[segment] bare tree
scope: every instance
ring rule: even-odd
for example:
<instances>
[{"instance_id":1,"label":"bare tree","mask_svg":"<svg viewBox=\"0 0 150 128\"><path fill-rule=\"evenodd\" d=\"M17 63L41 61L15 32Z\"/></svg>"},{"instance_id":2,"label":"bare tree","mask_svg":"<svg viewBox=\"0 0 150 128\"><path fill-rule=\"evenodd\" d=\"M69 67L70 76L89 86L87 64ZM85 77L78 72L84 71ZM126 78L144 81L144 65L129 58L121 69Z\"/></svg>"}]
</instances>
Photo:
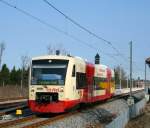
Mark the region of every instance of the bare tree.
<instances>
[{"instance_id":1,"label":"bare tree","mask_svg":"<svg viewBox=\"0 0 150 128\"><path fill-rule=\"evenodd\" d=\"M119 66L118 65L115 69L115 71L118 75L119 77L121 72L121 78L122 80L126 80L127 78L125 70L121 67Z\"/></svg>"},{"instance_id":2,"label":"bare tree","mask_svg":"<svg viewBox=\"0 0 150 128\"><path fill-rule=\"evenodd\" d=\"M23 84L24 76L24 71L28 69L30 64L30 59L31 61L30 57L29 57L25 55L23 56L21 56L21 65L22 69L21 76L21 90L22 88L22 87L24 83Z\"/></svg>"},{"instance_id":3,"label":"bare tree","mask_svg":"<svg viewBox=\"0 0 150 128\"><path fill-rule=\"evenodd\" d=\"M22 56L21 57L21 63L22 69L27 69L29 67L30 61L31 60L30 57L29 57L26 55Z\"/></svg>"},{"instance_id":4,"label":"bare tree","mask_svg":"<svg viewBox=\"0 0 150 128\"><path fill-rule=\"evenodd\" d=\"M1 43L0 44L0 68L1 70L1 66L3 53L5 49L5 43L3 42Z\"/></svg>"},{"instance_id":5,"label":"bare tree","mask_svg":"<svg viewBox=\"0 0 150 128\"><path fill-rule=\"evenodd\" d=\"M123 69L120 65L116 67L115 70L115 80L116 88L120 89L121 88L126 88L128 85L127 75L124 69L124 67Z\"/></svg>"},{"instance_id":6,"label":"bare tree","mask_svg":"<svg viewBox=\"0 0 150 128\"><path fill-rule=\"evenodd\" d=\"M60 54L65 55L67 55L68 52L67 51L63 46L61 43L59 44L54 45L56 46L52 46L50 43L47 47L47 52L49 55L53 55L56 54L56 50L59 50L60 52Z\"/></svg>"}]
</instances>

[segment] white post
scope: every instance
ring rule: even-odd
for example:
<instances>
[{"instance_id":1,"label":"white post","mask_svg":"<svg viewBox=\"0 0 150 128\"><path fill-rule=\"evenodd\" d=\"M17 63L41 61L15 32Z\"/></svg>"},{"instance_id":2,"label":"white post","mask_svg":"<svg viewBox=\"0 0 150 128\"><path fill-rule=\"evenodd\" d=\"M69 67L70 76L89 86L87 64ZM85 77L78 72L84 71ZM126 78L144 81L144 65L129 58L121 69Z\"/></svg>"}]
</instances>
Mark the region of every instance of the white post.
<instances>
[{"instance_id":1,"label":"white post","mask_svg":"<svg viewBox=\"0 0 150 128\"><path fill-rule=\"evenodd\" d=\"M4 81L3 80L3 89L5 85Z\"/></svg>"},{"instance_id":2,"label":"white post","mask_svg":"<svg viewBox=\"0 0 150 128\"><path fill-rule=\"evenodd\" d=\"M121 63L120 65L120 87L119 87L121 90L121 78L122 80L121 74L122 76L121 69Z\"/></svg>"},{"instance_id":3,"label":"white post","mask_svg":"<svg viewBox=\"0 0 150 128\"><path fill-rule=\"evenodd\" d=\"M145 77L144 84L144 88L146 92L147 93L148 93L148 89L146 83L147 85L146 80L147 79L146 76L147 78L146 74L147 76L146 72L147 74L146 67L146 61L145 63Z\"/></svg>"},{"instance_id":4,"label":"white post","mask_svg":"<svg viewBox=\"0 0 150 128\"><path fill-rule=\"evenodd\" d=\"M130 43L130 96L132 96L132 85L133 87L132 78L132 40Z\"/></svg>"},{"instance_id":5,"label":"white post","mask_svg":"<svg viewBox=\"0 0 150 128\"><path fill-rule=\"evenodd\" d=\"M128 87L128 75L127 77L127 89Z\"/></svg>"}]
</instances>

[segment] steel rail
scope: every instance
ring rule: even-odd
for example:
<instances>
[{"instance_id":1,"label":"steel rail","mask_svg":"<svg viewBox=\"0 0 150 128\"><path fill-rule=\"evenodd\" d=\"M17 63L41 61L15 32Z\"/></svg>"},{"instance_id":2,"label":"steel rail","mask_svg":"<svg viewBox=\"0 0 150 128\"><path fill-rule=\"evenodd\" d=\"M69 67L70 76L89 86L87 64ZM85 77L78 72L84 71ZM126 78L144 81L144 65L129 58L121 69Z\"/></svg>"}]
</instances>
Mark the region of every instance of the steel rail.
<instances>
[{"instance_id":1,"label":"steel rail","mask_svg":"<svg viewBox=\"0 0 150 128\"><path fill-rule=\"evenodd\" d=\"M28 117L27 117L14 120L1 123L0 124L0 128L6 127L13 126L17 124L31 120L38 118L36 115L32 115Z\"/></svg>"},{"instance_id":2,"label":"steel rail","mask_svg":"<svg viewBox=\"0 0 150 128\"><path fill-rule=\"evenodd\" d=\"M4 104L0 104L0 110L6 109L9 108L17 106L16 107L18 106L27 105L27 102L25 101L21 101L23 102L15 102Z\"/></svg>"},{"instance_id":3,"label":"steel rail","mask_svg":"<svg viewBox=\"0 0 150 128\"><path fill-rule=\"evenodd\" d=\"M60 120L64 118L79 114L81 112L74 111L76 112L66 113L61 115L55 116L55 117L40 121L36 122L26 126L22 127L23 128L36 128L42 126L51 124Z\"/></svg>"},{"instance_id":4,"label":"steel rail","mask_svg":"<svg viewBox=\"0 0 150 128\"><path fill-rule=\"evenodd\" d=\"M28 99L24 97L14 97L12 98L0 98L0 102L6 101L10 101L13 100L11 101L15 100Z\"/></svg>"},{"instance_id":5,"label":"steel rail","mask_svg":"<svg viewBox=\"0 0 150 128\"><path fill-rule=\"evenodd\" d=\"M18 109L25 109L29 107L26 105L17 105L9 109L4 110L6 109L3 110L5 111L0 111L0 116L13 113L14 112Z\"/></svg>"},{"instance_id":6,"label":"steel rail","mask_svg":"<svg viewBox=\"0 0 150 128\"><path fill-rule=\"evenodd\" d=\"M46 125L49 125L60 120L64 118L78 114L80 114L82 112L82 107L81 110L72 112L59 115L58 115L54 117L52 117L48 119L43 120L33 123L29 125L24 126L21 128L35 128ZM0 123L0 127L5 127L12 126L16 124L18 124L24 122L30 121L34 119L35 119L39 118L35 115L33 115L29 117L25 117L20 119L15 120L2 123ZM101 102L99 105L105 104L106 103L111 102L118 99L125 97L129 95L129 93L126 93L122 95L117 95L114 97L113 97L105 102ZM93 109L95 108L94 105L91 109L91 107L85 108L83 108L83 110ZM138 90L133 93L137 93L142 91L144 90Z\"/></svg>"}]
</instances>

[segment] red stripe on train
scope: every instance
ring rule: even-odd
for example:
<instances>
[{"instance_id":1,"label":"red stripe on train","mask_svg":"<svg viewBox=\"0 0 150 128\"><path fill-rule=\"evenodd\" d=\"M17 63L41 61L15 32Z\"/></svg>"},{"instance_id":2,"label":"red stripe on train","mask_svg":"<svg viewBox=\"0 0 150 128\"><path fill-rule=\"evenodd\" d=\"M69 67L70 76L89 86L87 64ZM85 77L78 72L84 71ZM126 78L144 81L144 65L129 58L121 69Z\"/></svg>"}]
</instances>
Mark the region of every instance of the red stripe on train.
<instances>
[{"instance_id":1,"label":"red stripe on train","mask_svg":"<svg viewBox=\"0 0 150 128\"><path fill-rule=\"evenodd\" d=\"M79 100L62 101L49 103L42 103L40 104L38 103L34 100L30 100L29 99L28 104L30 108L33 112L46 113L58 113L65 112L65 110L69 109L75 106L75 105L79 104Z\"/></svg>"}]
</instances>

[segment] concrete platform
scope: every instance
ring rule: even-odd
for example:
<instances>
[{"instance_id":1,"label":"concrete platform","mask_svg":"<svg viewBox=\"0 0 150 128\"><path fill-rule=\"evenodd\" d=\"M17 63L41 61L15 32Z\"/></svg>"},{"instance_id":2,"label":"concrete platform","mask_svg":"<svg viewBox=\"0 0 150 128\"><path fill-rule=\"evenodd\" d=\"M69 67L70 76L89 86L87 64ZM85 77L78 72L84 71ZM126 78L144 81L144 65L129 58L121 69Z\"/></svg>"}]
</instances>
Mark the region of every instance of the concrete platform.
<instances>
[{"instance_id":1,"label":"concrete platform","mask_svg":"<svg viewBox=\"0 0 150 128\"><path fill-rule=\"evenodd\" d=\"M130 92L130 88L123 88L121 89L115 89L115 95L117 95L126 94ZM144 90L144 87L140 87L136 88L132 88L132 92L140 91L141 89L141 91Z\"/></svg>"}]
</instances>

